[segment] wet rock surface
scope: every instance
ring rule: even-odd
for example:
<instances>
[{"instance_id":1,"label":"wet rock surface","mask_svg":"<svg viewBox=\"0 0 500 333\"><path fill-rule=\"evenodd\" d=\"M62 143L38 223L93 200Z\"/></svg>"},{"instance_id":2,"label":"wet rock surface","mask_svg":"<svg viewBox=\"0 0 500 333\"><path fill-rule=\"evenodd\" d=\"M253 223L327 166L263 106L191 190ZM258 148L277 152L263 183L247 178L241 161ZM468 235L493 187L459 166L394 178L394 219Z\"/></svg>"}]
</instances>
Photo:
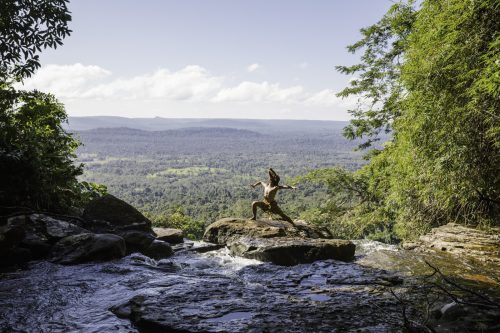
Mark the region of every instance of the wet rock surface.
<instances>
[{"instance_id":1,"label":"wet rock surface","mask_svg":"<svg viewBox=\"0 0 500 333\"><path fill-rule=\"evenodd\" d=\"M401 304L390 292L396 293L400 298L412 300L406 304L406 314L413 323L418 310L414 306L426 297L408 292L412 286L421 286L415 276L429 273L416 253L372 242L364 243L357 242L359 253L353 262L326 260L286 267L231 256L227 248L200 254L190 251L181 251L169 258L156 261L137 253L115 261L67 266L44 262L31 263L28 270L0 275L0 331L11 332L266 332L400 332L404 330ZM439 320L434 328L438 332L457 332L447 330L457 318L450 312ZM470 325L493 327L492 321L495 317L487 317L476 310L476 318L483 318ZM424 268L420 274L418 270L405 271L409 264ZM454 268L463 269L465 264L456 261ZM451 301L447 301L435 305L440 309ZM464 323L470 311L458 321ZM441 262L452 263L445 255ZM476 266L470 271L480 272Z\"/></svg>"},{"instance_id":2,"label":"wet rock surface","mask_svg":"<svg viewBox=\"0 0 500 333\"><path fill-rule=\"evenodd\" d=\"M110 234L100 234L84 233L77 235L69 236L62 239L53 246L50 253L51 261L63 264L74 264L97 260L107 260L124 257L126 252L126 248L124 239L116 235Z\"/></svg>"},{"instance_id":3,"label":"wet rock surface","mask_svg":"<svg viewBox=\"0 0 500 333\"><path fill-rule=\"evenodd\" d=\"M151 258L155 259L159 259L166 258L172 255L173 254L173 250L169 243L162 241L158 240L154 240L143 252L143 254L144 254Z\"/></svg>"},{"instance_id":4,"label":"wet rock surface","mask_svg":"<svg viewBox=\"0 0 500 333\"><path fill-rule=\"evenodd\" d=\"M479 260L493 262L500 265L500 227L492 228L488 231L485 231L453 223L449 223L440 227L432 229L430 233L420 237L419 242L408 243L404 244L404 249L410 249L422 252L431 251L443 251L458 255L462 255L471 256Z\"/></svg>"},{"instance_id":5,"label":"wet rock surface","mask_svg":"<svg viewBox=\"0 0 500 333\"><path fill-rule=\"evenodd\" d=\"M334 260L348 261L354 259L355 246L352 242L344 240L332 239L285 238L275 238L271 239L261 238L247 238L243 237L228 244L231 254L244 257L250 259L255 259L280 265L289 266L305 263L310 263L317 260L336 259Z\"/></svg>"}]
</instances>

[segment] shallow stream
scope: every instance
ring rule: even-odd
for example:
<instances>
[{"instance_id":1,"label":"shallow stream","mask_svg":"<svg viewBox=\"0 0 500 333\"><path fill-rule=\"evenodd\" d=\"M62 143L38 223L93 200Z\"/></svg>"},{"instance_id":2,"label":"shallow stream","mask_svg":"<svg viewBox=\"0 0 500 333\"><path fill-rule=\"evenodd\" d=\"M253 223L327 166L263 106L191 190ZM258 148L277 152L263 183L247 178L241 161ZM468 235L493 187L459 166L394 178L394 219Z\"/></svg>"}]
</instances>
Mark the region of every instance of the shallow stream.
<instances>
[{"instance_id":1,"label":"shallow stream","mask_svg":"<svg viewBox=\"0 0 500 333\"><path fill-rule=\"evenodd\" d=\"M170 258L156 261L137 253L116 261L66 266L44 262L33 262L24 270L0 275L0 332L260 332L400 332L402 323L401 302L392 294L404 291L415 278L433 271L425 264L423 256L372 241L358 241L356 259L349 263L329 260L289 267L283 267L251 260L231 257L226 249L200 254L189 251L180 251ZM442 254L432 255L432 262L446 274L462 277L467 286L490 295L499 295L498 268L464 261Z\"/></svg>"}]
</instances>

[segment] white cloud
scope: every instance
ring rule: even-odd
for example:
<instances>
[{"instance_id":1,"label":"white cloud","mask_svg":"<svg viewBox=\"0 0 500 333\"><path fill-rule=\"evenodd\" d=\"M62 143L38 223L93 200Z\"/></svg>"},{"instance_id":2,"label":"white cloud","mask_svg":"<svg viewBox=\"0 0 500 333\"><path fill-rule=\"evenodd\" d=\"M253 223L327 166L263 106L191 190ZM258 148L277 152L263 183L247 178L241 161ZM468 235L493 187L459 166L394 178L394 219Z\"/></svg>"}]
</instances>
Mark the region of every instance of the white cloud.
<instances>
[{"instance_id":1,"label":"white cloud","mask_svg":"<svg viewBox=\"0 0 500 333\"><path fill-rule=\"evenodd\" d=\"M306 105L329 106L339 106L349 108L355 106L358 100L354 97L348 97L344 98L340 97L337 97L335 92L331 90L326 89L313 94L304 101Z\"/></svg>"},{"instance_id":2,"label":"white cloud","mask_svg":"<svg viewBox=\"0 0 500 333\"><path fill-rule=\"evenodd\" d=\"M228 103L237 103L264 110L264 105L277 109L291 107L306 110L335 108L344 109L354 105L356 101L352 98L342 99L336 96L334 92L327 89L315 92L308 91L301 85L284 86L280 83L244 81L231 84L232 79L211 74L208 70L200 66L194 65L187 66L177 71L171 71L167 69L159 69L154 72L130 77L114 78L110 71L95 65L86 66L78 63L71 65L48 65L39 70L35 75L24 82L24 89L36 89L53 93L65 102L72 101L72 106L87 100L91 105L111 105L120 101L121 105L128 102L135 105L144 104L148 101L158 101L155 107L160 107L169 103L177 103L175 107L181 109L179 106L185 101L197 103L197 108L211 109L230 107ZM258 68L259 64L253 64L247 69Z\"/></svg>"},{"instance_id":3,"label":"white cloud","mask_svg":"<svg viewBox=\"0 0 500 333\"><path fill-rule=\"evenodd\" d=\"M112 74L110 71L94 65L86 66L79 63L71 65L50 65L44 66L33 76L25 80L23 87L26 89L37 89L53 93L59 97L73 98L80 97L84 94L86 88L90 82L107 77Z\"/></svg>"},{"instance_id":4,"label":"white cloud","mask_svg":"<svg viewBox=\"0 0 500 333\"><path fill-rule=\"evenodd\" d=\"M258 83L245 81L235 87L223 89L211 100L215 102L270 102L287 103L295 101L301 96L304 90L302 86L294 86L287 88L281 88L279 84L271 84L267 82Z\"/></svg>"},{"instance_id":5,"label":"white cloud","mask_svg":"<svg viewBox=\"0 0 500 333\"><path fill-rule=\"evenodd\" d=\"M205 100L211 97L221 88L223 78L213 76L204 68L196 65L192 65L175 72L171 72L167 69L160 69L151 74L142 75L126 79L119 79L106 83L97 86L88 90L82 97L99 97L104 98L108 97L134 99L146 98L176 100Z\"/></svg>"},{"instance_id":6,"label":"white cloud","mask_svg":"<svg viewBox=\"0 0 500 333\"><path fill-rule=\"evenodd\" d=\"M258 63L253 63L255 64L252 64L247 67L247 71L249 72L253 72L255 71L261 67Z\"/></svg>"}]
</instances>

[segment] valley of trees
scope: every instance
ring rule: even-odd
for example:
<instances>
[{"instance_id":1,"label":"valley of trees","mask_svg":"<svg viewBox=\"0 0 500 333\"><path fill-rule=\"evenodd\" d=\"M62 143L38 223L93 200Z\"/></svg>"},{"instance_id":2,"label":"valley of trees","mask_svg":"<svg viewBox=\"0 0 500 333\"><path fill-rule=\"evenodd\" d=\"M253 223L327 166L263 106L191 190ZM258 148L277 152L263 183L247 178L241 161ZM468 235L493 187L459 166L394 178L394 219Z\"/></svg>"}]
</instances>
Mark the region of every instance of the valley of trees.
<instances>
[{"instance_id":1,"label":"valley of trees","mask_svg":"<svg viewBox=\"0 0 500 333\"><path fill-rule=\"evenodd\" d=\"M275 121L266 124L264 120L259 132L250 130L219 127L202 127L160 131L145 131L127 128L113 128L78 131L74 133L84 144L78 149L79 161L85 163L85 173L81 178L86 181L106 184L109 192L129 202L151 218L155 224L183 228L191 237L200 238L206 225L221 217L251 217L251 202L262 197L261 189L253 189L248 185L258 180L268 180L267 169L272 166L282 176L282 183L293 182L293 177L303 174L314 168L323 168L338 165L351 170L358 169L364 161L359 153L352 152L355 145L342 137L340 130L346 123L324 122L322 130L299 121L291 122L296 126L301 125L301 131L284 132L279 128L290 128L282 125L291 121ZM299 191L282 191L278 199L293 218L298 218L309 209L316 208L318 203L325 200L326 194L324 186L315 184L299 184ZM239 127L255 126L251 120L242 120L237 122ZM184 127L197 122L186 119ZM142 126L140 121L135 126Z\"/></svg>"}]
</instances>

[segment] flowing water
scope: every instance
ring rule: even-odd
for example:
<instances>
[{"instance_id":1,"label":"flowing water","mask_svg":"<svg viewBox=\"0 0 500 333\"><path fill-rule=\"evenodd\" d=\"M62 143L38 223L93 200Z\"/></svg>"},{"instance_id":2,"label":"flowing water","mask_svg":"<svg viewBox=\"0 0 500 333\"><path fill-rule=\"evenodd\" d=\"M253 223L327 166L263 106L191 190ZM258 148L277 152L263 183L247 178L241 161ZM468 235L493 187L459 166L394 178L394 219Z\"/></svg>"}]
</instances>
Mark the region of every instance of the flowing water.
<instances>
[{"instance_id":1,"label":"flowing water","mask_svg":"<svg viewBox=\"0 0 500 333\"><path fill-rule=\"evenodd\" d=\"M188 251L180 251L170 258L156 261L136 253L112 262L64 266L47 262L33 262L24 270L0 275L0 332L7 332L218 332L396 332L401 330L401 303L390 293L406 288L409 281L430 271L422 256L387 245L370 241L357 241L356 259L349 263L329 260L289 267L283 267L257 261L233 257L224 249L201 254ZM434 255L433 261L447 273L463 276L477 290L485 290L491 294L498 294L498 267L477 266L467 262ZM140 320L129 320L135 314L140 313ZM140 305L130 315L135 303Z\"/></svg>"}]
</instances>

